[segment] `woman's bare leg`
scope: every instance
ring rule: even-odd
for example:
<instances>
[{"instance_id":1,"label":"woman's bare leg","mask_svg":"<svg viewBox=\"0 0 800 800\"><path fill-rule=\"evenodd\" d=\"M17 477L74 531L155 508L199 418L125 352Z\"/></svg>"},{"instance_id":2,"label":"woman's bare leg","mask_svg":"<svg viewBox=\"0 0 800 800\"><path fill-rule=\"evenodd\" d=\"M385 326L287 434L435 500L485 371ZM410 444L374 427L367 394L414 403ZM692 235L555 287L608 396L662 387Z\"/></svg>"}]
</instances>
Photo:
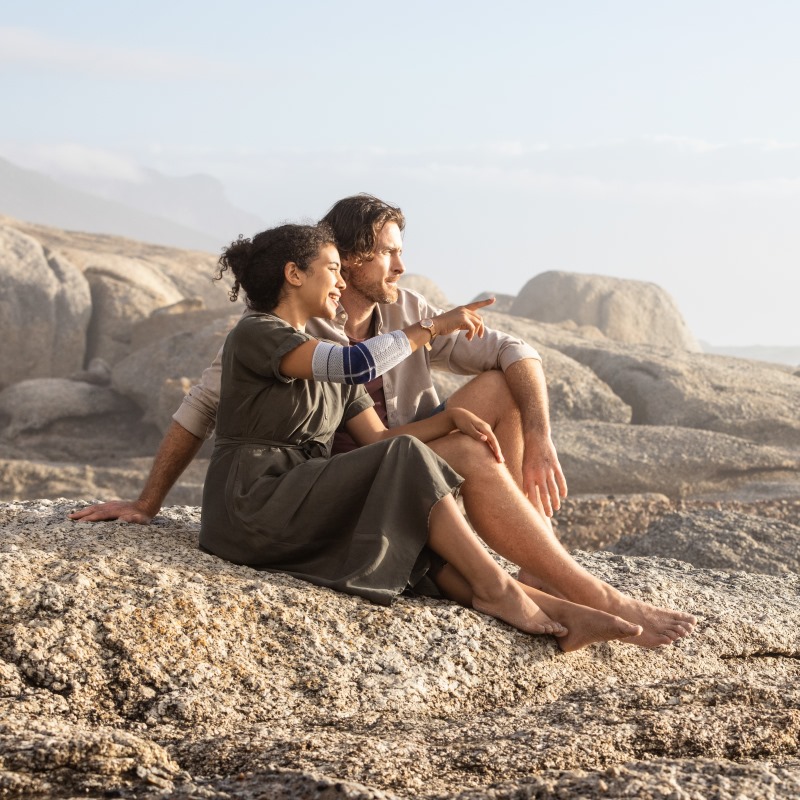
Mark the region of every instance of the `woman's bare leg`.
<instances>
[{"instance_id":1,"label":"woman's bare leg","mask_svg":"<svg viewBox=\"0 0 800 800\"><path fill-rule=\"evenodd\" d=\"M544 523L541 514L528 500L518 487L505 466L496 462L485 445L460 434L452 434L429 443L430 447L442 457L465 478L461 493L471 523L482 539L495 551L521 568L519 579L556 598L560 598L617 616L643 628L643 633L631 639L631 643L653 648L672 643L690 634L696 623L695 617L688 613L656 607L625 595L594 576L576 562L557 539L550 525Z\"/></svg>"},{"instance_id":2,"label":"woman's bare leg","mask_svg":"<svg viewBox=\"0 0 800 800\"><path fill-rule=\"evenodd\" d=\"M448 495L435 505L430 514L428 546L450 564L462 578L470 593L468 605L480 612L497 618L527 633L540 634L567 635L567 630L561 624L550 619L533 601L522 585L500 568L473 534L460 512L452 496ZM453 582L451 571L445 567L435 579L445 595L460 602L464 602L466 595L463 583Z\"/></svg>"}]
</instances>

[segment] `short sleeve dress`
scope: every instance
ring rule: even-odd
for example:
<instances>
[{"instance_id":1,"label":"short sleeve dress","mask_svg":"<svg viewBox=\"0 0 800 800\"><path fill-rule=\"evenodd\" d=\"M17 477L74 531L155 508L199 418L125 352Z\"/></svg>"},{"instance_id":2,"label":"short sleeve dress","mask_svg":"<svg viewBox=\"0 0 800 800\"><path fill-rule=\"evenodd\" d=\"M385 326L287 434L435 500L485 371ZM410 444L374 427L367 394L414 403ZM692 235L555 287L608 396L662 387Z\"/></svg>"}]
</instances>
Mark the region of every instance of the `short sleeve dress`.
<instances>
[{"instance_id":1,"label":"short sleeve dress","mask_svg":"<svg viewBox=\"0 0 800 800\"><path fill-rule=\"evenodd\" d=\"M363 387L288 378L279 371L282 356L312 338L271 314L254 314L241 318L224 345L216 440L204 487L200 539L201 547L227 560L261 569L281 571L311 582L387 604L404 589L424 586L432 555L426 546L429 514L440 498L456 492L463 479L429 448L412 436L400 436L330 457L331 442L338 426L373 405Z\"/></svg>"}]
</instances>

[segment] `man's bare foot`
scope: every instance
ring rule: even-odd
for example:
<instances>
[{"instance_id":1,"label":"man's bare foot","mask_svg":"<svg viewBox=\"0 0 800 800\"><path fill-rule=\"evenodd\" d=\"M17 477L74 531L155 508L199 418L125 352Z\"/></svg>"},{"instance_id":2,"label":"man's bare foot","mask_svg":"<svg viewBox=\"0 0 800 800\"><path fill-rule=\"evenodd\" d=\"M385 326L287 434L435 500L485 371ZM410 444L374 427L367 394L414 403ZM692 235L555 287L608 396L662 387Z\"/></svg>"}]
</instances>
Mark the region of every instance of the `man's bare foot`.
<instances>
[{"instance_id":1,"label":"man's bare foot","mask_svg":"<svg viewBox=\"0 0 800 800\"><path fill-rule=\"evenodd\" d=\"M625 595L612 587L598 580L595 601L586 602L586 606L622 619L642 629L639 635L615 637L624 642L652 649L671 644L691 634L696 624L696 618L689 613L657 607ZM558 593L552 593L532 574L520 568L516 579L521 583L561 599L566 599L565 595ZM572 631L572 626L565 617L560 617ZM537 599L537 603L542 605L541 600Z\"/></svg>"},{"instance_id":2,"label":"man's bare foot","mask_svg":"<svg viewBox=\"0 0 800 800\"><path fill-rule=\"evenodd\" d=\"M541 591L558 598L567 599L565 596L553 590L546 587L544 583L532 573L527 571L520 567L515 577L518 582L527 586Z\"/></svg>"},{"instance_id":3,"label":"man's bare foot","mask_svg":"<svg viewBox=\"0 0 800 800\"><path fill-rule=\"evenodd\" d=\"M550 616L557 619L566 626L568 633L557 640L560 648L566 652L571 652L597 642L617 640L634 642L644 631L641 625L631 623L620 617L595 609L557 598L529 587L524 587L529 596Z\"/></svg>"},{"instance_id":4,"label":"man's bare foot","mask_svg":"<svg viewBox=\"0 0 800 800\"><path fill-rule=\"evenodd\" d=\"M697 622L696 617L688 613L675 610L657 607L622 594L613 589L609 604L611 609L620 616L643 627L643 634L634 640L622 640L634 644L653 649L672 644L691 634Z\"/></svg>"},{"instance_id":5,"label":"man's bare foot","mask_svg":"<svg viewBox=\"0 0 800 800\"><path fill-rule=\"evenodd\" d=\"M558 637L569 635L566 627L550 618L528 595L519 584L512 580L508 583L506 591L496 593L490 597L479 597L475 594L472 599L472 606L475 610L496 618L526 633L533 634L548 634Z\"/></svg>"}]
</instances>

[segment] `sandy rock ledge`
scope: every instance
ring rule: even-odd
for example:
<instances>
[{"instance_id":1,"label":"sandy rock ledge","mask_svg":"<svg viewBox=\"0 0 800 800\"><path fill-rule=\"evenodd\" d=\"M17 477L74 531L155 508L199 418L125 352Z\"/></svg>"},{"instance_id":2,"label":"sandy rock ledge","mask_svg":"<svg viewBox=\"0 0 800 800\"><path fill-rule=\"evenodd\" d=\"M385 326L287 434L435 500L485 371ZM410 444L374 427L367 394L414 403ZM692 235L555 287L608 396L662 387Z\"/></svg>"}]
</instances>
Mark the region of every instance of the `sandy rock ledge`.
<instances>
[{"instance_id":1,"label":"sandy rock ledge","mask_svg":"<svg viewBox=\"0 0 800 800\"><path fill-rule=\"evenodd\" d=\"M79 526L65 518L77 501L57 500L0 504L0 797L357 798L721 798L795 798L800 789L800 576L702 569L674 559L581 552L579 560L614 585L648 601L687 608L701 619L694 637L657 653L615 643L564 655L549 637L527 637L500 623L446 602L401 597L390 609L282 577L228 564L198 551L198 508L170 507L149 528L113 522Z\"/></svg>"}]
</instances>

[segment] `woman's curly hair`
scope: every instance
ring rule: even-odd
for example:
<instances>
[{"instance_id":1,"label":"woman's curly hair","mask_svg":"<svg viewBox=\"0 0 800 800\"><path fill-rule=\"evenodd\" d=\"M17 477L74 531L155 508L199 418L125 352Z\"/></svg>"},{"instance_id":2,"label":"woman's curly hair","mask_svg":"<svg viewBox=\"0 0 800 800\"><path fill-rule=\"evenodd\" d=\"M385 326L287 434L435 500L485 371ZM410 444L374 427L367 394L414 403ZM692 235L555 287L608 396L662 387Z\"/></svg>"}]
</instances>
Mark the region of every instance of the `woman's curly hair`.
<instances>
[{"instance_id":1,"label":"woman's curly hair","mask_svg":"<svg viewBox=\"0 0 800 800\"><path fill-rule=\"evenodd\" d=\"M258 233L251 239L240 236L230 244L220 257L214 279L221 280L226 271L230 270L235 279L228 298L233 302L237 300L240 289L244 290L248 307L257 311L270 312L280 303L285 283L284 268L287 263L294 262L305 272L324 246L336 243L332 229L324 223L316 225L287 224Z\"/></svg>"}]
</instances>

